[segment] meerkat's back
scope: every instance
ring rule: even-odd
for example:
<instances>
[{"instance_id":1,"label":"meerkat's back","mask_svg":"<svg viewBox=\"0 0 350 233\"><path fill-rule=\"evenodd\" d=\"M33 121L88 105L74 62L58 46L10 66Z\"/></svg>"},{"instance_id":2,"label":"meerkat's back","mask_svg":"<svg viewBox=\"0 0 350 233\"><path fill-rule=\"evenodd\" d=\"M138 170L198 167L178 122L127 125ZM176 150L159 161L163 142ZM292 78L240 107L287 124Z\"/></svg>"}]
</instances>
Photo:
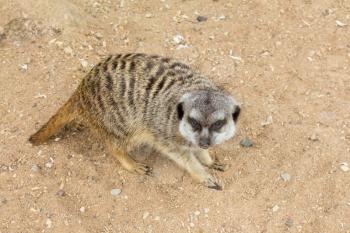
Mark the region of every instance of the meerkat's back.
<instances>
[{"instance_id":1,"label":"meerkat's back","mask_svg":"<svg viewBox=\"0 0 350 233\"><path fill-rule=\"evenodd\" d=\"M175 60L158 56L153 56L142 54L127 54L125 55L117 55L108 57L105 61L97 65L93 69L82 82L81 87L80 96L82 100L82 108L101 123L101 122L116 135L122 138L135 131L139 128L146 128L157 136L164 137L171 137L178 126L172 120L176 120L176 105L178 100L184 92L195 89L211 88L217 89L208 79L201 76L186 65Z\"/></svg>"}]
</instances>

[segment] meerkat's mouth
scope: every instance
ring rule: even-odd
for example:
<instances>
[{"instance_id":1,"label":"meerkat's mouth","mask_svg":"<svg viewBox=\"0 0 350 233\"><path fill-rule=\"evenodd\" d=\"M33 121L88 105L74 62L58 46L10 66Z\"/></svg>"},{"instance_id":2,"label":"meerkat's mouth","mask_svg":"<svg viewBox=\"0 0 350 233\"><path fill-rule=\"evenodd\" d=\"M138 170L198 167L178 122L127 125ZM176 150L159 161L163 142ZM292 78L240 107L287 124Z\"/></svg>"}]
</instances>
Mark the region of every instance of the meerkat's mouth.
<instances>
[{"instance_id":1,"label":"meerkat's mouth","mask_svg":"<svg viewBox=\"0 0 350 233\"><path fill-rule=\"evenodd\" d=\"M198 146L202 149L207 149L211 146L209 145L200 145Z\"/></svg>"}]
</instances>

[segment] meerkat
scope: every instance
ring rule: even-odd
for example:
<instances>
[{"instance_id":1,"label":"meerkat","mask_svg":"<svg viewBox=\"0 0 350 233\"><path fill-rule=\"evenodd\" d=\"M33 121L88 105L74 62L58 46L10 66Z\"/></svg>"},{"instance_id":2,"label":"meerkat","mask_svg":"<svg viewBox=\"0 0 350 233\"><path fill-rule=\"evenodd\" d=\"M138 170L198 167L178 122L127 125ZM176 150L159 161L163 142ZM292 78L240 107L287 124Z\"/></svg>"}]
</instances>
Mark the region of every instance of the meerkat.
<instances>
[{"instance_id":1,"label":"meerkat","mask_svg":"<svg viewBox=\"0 0 350 233\"><path fill-rule=\"evenodd\" d=\"M184 169L195 179L207 187L220 190L221 187L211 174L207 171L206 167L224 171L227 167L209 155L208 148L214 145L222 143L235 135L237 119L240 113L240 108L235 99L215 85L207 78L185 64L173 59L161 56L136 53L112 55L96 65L83 79L78 87L67 102L40 129L28 139L34 145L39 145L47 141L68 123L77 122L86 126L103 142L108 152L116 158L126 170L142 174L150 174L152 170L150 166L136 161L128 153L141 144L149 144Z\"/></svg>"}]
</instances>

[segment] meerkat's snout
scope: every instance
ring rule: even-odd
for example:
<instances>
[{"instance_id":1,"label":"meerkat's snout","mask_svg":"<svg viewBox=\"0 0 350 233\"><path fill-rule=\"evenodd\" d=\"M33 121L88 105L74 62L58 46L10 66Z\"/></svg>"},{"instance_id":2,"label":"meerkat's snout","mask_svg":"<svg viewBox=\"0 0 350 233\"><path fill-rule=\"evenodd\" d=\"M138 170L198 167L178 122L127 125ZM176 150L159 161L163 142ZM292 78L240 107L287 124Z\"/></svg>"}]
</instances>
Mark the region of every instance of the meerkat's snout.
<instances>
[{"instance_id":1,"label":"meerkat's snout","mask_svg":"<svg viewBox=\"0 0 350 233\"><path fill-rule=\"evenodd\" d=\"M203 149L207 149L211 146L219 144L229 139L235 135L236 129L236 123L240 114L240 109L233 97L224 94L220 92L194 91L183 95L178 106L179 126L179 131L184 138L193 144Z\"/></svg>"},{"instance_id":2,"label":"meerkat's snout","mask_svg":"<svg viewBox=\"0 0 350 233\"><path fill-rule=\"evenodd\" d=\"M211 139L210 134L208 128L203 128L203 129L199 137L198 146L202 148L203 149L208 149L211 144Z\"/></svg>"}]
</instances>

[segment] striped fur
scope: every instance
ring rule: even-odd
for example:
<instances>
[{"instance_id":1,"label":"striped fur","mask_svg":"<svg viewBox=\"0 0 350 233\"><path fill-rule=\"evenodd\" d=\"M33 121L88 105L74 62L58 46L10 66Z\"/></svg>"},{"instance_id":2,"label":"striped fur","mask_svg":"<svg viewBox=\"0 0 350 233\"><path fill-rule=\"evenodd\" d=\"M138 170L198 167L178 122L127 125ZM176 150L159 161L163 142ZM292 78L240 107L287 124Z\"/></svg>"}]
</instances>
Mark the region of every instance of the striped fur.
<instances>
[{"instance_id":1,"label":"striped fur","mask_svg":"<svg viewBox=\"0 0 350 233\"><path fill-rule=\"evenodd\" d=\"M95 66L85 77L73 95L68 101L38 132L31 136L29 140L35 145L45 142L67 123L73 121L77 121L86 125L103 141L111 153L116 156L123 166L129 170L144 173L149 172L149 167L136 162L127 156L128 151L139 143L147 142L157 146L161 151L168 153L170 158L176 160L176 156L172 158L172 149L186 147L188 143L179 133L179 121L176 108L181 96L190 91L199 90L218 91L219 89L210 81L197 72L193 70L187 65L175 60L155 55L148 55L139 53L131 54L118 54L110 56ZM208 182L207 186L216 185L212 178L206 175L205 181L203 177L198 178L201 182ZM200 175L191 174L195 177Z\"/></svg>"},{"instance_id":2,"label":"striped fur","mask_svg":"<svg viewBox=\"0 0 350 233\"><path fill-rule=\"evenodd\" d=\"M103 124L110 131L123 139L121 143L125 144L134 132L139 132L140 129L146 128L157 138L161 140L182 140L177 136L178 120L175 113L176 105L181 96L187 91L199 89L218 89L209 80L192 70L187 65L172 59L142 54L129 54L121 55L119 54L109 57L91 70L87 77L83 81L77 91L81 93L81 100L84 112ZM90 103L84 103L83 99L89 99Z\"/></svg>"}]
</instances>

